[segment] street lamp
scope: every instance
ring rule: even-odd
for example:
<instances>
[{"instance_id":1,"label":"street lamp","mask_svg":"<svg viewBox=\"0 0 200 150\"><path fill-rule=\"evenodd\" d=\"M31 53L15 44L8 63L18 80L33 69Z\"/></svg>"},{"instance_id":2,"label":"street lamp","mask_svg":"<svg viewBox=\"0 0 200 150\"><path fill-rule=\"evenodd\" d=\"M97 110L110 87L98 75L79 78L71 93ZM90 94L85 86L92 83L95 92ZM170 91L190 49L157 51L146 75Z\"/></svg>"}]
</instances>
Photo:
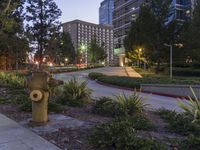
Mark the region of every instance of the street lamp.
<instances>
[{"instance_id":1,"label":"street lamp","mask_svg":"<svg viewBox=\"0 0 200 150\"><path fill-rule=\"evenodd\" d=\"M81 48L81 52L85 52L85 55L86 59L85 59L87 66L88 64L88 60L87 51L87 47L84 45L82 45Z\"/></svg>"},{"instance_id":2,"label":"street lamp","mask_svg":"<svg viewBox=\"0 0 200 150\"><path fill-rule=\"evenodd\" d=\"M163 45L170 48L170 77L172 80L173 74L173 45L167 44L166 43Z\"/></svg>"}]
</instances>

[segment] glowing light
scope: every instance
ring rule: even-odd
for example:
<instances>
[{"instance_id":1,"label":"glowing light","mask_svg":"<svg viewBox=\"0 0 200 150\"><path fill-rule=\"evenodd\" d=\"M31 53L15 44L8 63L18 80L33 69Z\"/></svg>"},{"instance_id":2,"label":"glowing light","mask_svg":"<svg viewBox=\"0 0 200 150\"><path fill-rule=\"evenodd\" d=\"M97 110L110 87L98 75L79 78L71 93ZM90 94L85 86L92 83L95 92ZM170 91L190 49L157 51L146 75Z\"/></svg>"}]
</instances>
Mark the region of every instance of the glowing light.
<instances>
[{"instance_id":1,"label":"glowing light","mask_svg":"<svg viewBox=\"0 0 200 150\"><path fill-rule=\"evenodd\" d=\"M35 64L38 65L39 63L40 62L36 61Z\"/></svg>"},{"instance_id":2,"label":"glowing light","mask_svg":"<svg viewBox=\"0 0 200 150\"><path fill-rule=\"evenodd\" d=\"M53 63L50 62L49 65L51 68L53 65Z\"/></svg>"},{"instance_id":3,"label":"glowing light","mask_svg":"<svg viewBox=\"0 0 200 150\"><path fill-rule=\"evenodd\" d=\"M46 62L46 58L43 58L43 62Z\"/></svg>"},{"instance_id":4,"label":"glowing light","mask_svg":"<svg viewBox=\"0 0 200 150\"><path fill-rule=\"evenodd\" d=\"M65 58L66 63L68 60L68 58Z\"/></svg>"},{"instance_id":5,"label":"glowing light","mask_svg":"<svg viewBox=\"0 0 200 150\"><path fill-rule=\"evenodd\" d=\"M83 44L81 47L81 50L85 50L86 48L85 44L84 46Z\"/></svg>"}]
</instances>

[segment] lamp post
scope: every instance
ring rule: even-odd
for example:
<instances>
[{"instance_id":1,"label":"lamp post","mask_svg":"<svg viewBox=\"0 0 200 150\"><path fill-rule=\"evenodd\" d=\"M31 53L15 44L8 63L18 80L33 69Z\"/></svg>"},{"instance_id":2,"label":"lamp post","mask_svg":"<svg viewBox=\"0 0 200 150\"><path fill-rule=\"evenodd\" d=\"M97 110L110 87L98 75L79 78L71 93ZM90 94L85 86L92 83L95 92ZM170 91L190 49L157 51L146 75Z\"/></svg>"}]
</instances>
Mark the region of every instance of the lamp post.
<instances>
[{"instance_id":1,"label":"lamp post","mask_svg":"<svg viewBox=\"0 0 200 150\"><path fill-rule=\"evenodd\" d=\"M69 58L65 58L65 65L67 65L68 59Z\"/></svg>"},{"instance_id":2,"label":"lamp post","mask_svg":"<svg viewBox=\"0 0 200 150\"><path fill-rule=\"evenodd\" d=\"M85 45L82 45L81 48L82 51L85 52L85 62L88 67L88 55L87 57L88 53L87 55L87 49Z\"/></svg>"},{"instance_id":3,"label":"lamp post","mask_svg":"<svg viewBox=\"0 0 200 150\"><path fill-rule=\"evenodd\" d=\"M166 43L163 45L170 48L170 77L172 80L173 74L173 45L167 44Z\"/></svg>"}]
</instances>

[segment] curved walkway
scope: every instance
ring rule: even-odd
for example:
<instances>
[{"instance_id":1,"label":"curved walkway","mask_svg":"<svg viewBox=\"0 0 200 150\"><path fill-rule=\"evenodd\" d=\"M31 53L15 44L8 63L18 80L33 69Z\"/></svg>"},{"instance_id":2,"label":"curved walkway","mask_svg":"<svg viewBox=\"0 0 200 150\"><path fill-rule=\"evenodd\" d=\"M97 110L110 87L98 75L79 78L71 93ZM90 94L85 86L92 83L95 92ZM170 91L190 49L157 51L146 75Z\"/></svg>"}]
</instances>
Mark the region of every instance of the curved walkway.
<instances>
[{"instance_id":1,"label":"curved walkway","mask_svg":"<svg viewBox=\"0 0 200 150\"><path fill-rule=\"evenodd\" d=\"M98 98L98 97L107 96L111 96L118 95L121 93L123 93L127 95L130 95L133 91L128 90L124 90L116 88L98 84L96 81L90 80L87 77L88 73L91 72L100 72L104 73L107 70L109 70L109 74L115 72L117 73L116 75L122 74L124 73L120 71L123 69L120 69L119 73L117 72L117 68L107 67L105 68L94 69L90 70L77 72L70 73L66 73L60 74L55 75L55 78L65 81L66 81L75 76L81 79L82 80L87 80L88 82L88 87L92 89L94 91L93 93L93 97ZM181 111L181 109L177 106L178 100L175 98L168 97L164 96L160 96L151 94L140 93L140 95L144 98L146 103L150 105L150 109L157 109L164 108L172 110ZM111 70L114 69L114 71Z\"/></svg>"}]
</instances>

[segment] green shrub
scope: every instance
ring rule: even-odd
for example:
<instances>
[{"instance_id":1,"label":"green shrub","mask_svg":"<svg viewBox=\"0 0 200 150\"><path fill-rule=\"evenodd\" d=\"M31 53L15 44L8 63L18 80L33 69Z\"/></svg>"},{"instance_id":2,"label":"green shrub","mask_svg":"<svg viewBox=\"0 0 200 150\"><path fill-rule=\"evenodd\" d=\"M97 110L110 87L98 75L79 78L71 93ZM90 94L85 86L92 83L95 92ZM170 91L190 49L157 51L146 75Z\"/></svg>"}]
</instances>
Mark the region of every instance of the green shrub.
<instances>
[{"instance_id":1,"label":"green shrub","mask_svg":"<svg viewBox=\"0 0 200 150\"><path fill-rule=\"evenodd\" d=\"M193 119L191 116L186 113L176 113L175 111L171 111L162 109L158 111L158 114L160 114L161 118L165 120L168 124L167 129L171 130L170 131L178 133L184 135L188 135L192 134L195 135L200 136L200 124L198 123L192 123Z\"/></svg>"},{"instance_id":2,"label":"green shrub","mask_svg":"<svg viewBox=\"0 0 200 150\"><path fill-rule=\"evenodd\" d=\"M140 89L140 85L143 84L190 84L188 85L192 84L197 85L195 84L200 84L200 81L194 80L196 81L192 80L174 79L170 79L166 77L151 77L135 78L131 77L115 76L103 76L98 78L98 81L105 83L106 83L119 86L124 87L135 89Z\"/></svg>"},{"instance_id":3,"label":"green shrub","mask_svg":"<svg viewBox=\"0 0 200 150\"><path fill-rule=\"evenodd\" d=\"M197 137L193 136L189 136L187 139L181 142L180 147L181 150L198 150L200 147L200 137L199 136Z\"/></svg>"},{"instance_id":4,"label":"green shrub","mask_svg":"<svg viewBox=\"0 0 200 150\"><path fill-rule=\"evenodd\" d=\"M94 80L99 78L100 77L104 76L104 74L96 72L91 72L93 73L89 73L89 75L88 75L90 79L93 79Z\"/></svg>"},{"instance_id":5,"label":"green shrub","mask_svg":"<svg viewBox=\"0 0 200 150\"><path fill-rule=\"evenodd\" d=\"M56 101L49 101L48 106L48 111L58 113L60 113L66 110L64 108L61 104L56 103Z\"/></svg>"},{"instance_id":6,"label":"green shrub","mask_svg":"<svg viewBox=\"0 0 200 150\"><path fill-rule=\"evenodd\" d=\"M132 122L133 127L137 130L152 130L156 128L154 124L148 119L146 115L142 114L138 114L127 118L130 122Z\"/></svg>"},{"instance_id":7,"label":"green shrub","mask_svg":"<svg viewBox=\"0 0 200 150\"><path fill-rule=\"evenodd\" d=\"M126 113L124 114L131 115L132 115L136 113L142 113L143 111L148 105L144 103L144 99L142 97L141 98L137 92L132 93L134 94L128 96L124 94L116 96L115 95L115 99L119 105L119 107Z\"/></svg>"},{"instance_id":8,"label":"green shrub","mask_svg":"<svg viewBox=\"0 0 200 150\"><path fill-rule=\"evenodd\" d=\"M81 81L76 78L74 78L70 80L63 86L63 91L62 96L59 101L60 101L60 103L64 105L75 106L82 106L86 103L90 101L91 97L92 91L91 89L87 88L87 82L85 81Z\"/></svg>"},{"instance_id":9,"label":"green shrub","mask_svg":"<svg viewBox=\"0 0 200 150\"><path fill-rule=\"evenodd\" d=\"M173 75L176 76L184 76L199 77L200 75L200 70L198 69L193 68L189 67L191 68L173 68Z\"/></svg>"},{"instance_id":10,"label":"green shrub","mask_svg":"<svg viewBox=\"0 0 200 150\"><path fill-rule=\"evenodd\" d=\"M131 150L136 149L155 150L163 150L167 148L154 140L147 139L143 139L136 136L136 132L132 125L132 124L130 121L126 120L118 121L120 120L114 120L113 122L96 126L93 130L90 137L89 138L89 143L94 146L96 147L112 149L113 148L119 150Z\"/></svg>"},{"instance_id":11,"label":"green shrub","mask_svg":"<svg viewBox=\"0 0 200 150\"><path fill-rule=\"evenodd\" d=\"M193 100L190 96L189 98L189 100L186 105L182 100L179 100L179 106L188 114L193 118L193 122L199 122L200 124L200 101L197 97L193 89L191 88L190 88L193 94L194 99Z\"/></svg>"},{"instance_id":12,"label":"green shrub","mask_svg":"<svg viewBox=\"0 0 200 150\"><path fill-rule=\"evenodd\" d=\"M147 106L144 102L142 98L135 92L132 95L128 96L125 95L125 94L113 97L115 98L113 99L112 99L108 97L103 97L99 99L96 103L96 104L93 109L93 112L101 115L113 117L120 116L124 116L133 115L137 113L141 113L146 107Z\"/></svg>"},{"instance_id":13,"label":"green shrub","mask_svg":"<svg viewBox=\"0 0 200 150\"><path fill-rule=\"evenodd\" d=\"M0 72L0 85L2 86L16 88L22 88L24 87L25 79L25 78L21 76L17 73L10 73Z\"/></svg>"},{"instance_id":14,"label":"green shrub","mask_svg":"<svg viewBox=\"0 0 200 150\"><path fill-rule=\"evenodd\" d=\"M113 109L114 105L113 103L113 99L109 97L101 97L101 99L100 97L98 101L97 99L95 106L93 108L93 113L99 114L105 116L115 116L115 111Z\"/></svg>"},{"instance_id":15,"label":"green shrub","mask_svg":"<svg viewBox=\"0 0 200 150\"><path fill-rule=\"evenodd\" d=\"M18 106L20 110L28 112L31 112L32 108L32 103L28 96L29 95L22 95L16 99L14 103Z\"/></svg>"}]
</instances>

